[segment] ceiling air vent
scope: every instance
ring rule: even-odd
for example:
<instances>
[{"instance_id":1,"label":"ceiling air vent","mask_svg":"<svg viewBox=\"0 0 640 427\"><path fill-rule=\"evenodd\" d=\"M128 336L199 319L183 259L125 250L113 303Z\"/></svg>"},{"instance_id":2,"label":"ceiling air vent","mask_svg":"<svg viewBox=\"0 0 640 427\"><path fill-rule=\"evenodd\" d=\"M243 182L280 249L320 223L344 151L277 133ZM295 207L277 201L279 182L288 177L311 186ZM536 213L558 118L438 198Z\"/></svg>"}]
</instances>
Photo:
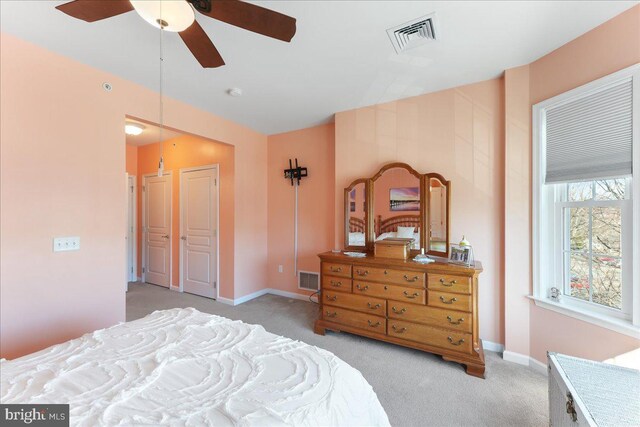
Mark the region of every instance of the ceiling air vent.
<instances>
[{"instance_id":1,"label":"ceiling air vent","mask_svg":"<svg viewBox=\"0 0 640 427\"><path fill-rule=\"evenodd\" d=\"M435 14L430 14L392 28L388 29L387 33L395 49L398 54L404 51L424 44L432 40L436 40L435 23Z\"/></svg>"}]
</instances>

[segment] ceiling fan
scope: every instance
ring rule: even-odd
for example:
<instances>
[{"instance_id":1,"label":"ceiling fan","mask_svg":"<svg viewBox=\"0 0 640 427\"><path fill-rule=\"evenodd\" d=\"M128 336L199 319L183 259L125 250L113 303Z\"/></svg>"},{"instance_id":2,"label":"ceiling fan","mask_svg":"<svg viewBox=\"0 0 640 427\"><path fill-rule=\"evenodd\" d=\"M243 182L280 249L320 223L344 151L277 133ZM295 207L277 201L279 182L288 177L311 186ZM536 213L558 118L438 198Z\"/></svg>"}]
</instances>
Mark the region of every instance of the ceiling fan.
<instances>
[{"instance_id":1,"label":"ceiling fan","mask_svg":"<svg viewBox=\"0 0 640 427\"><path fill-rule=\"evenodd\" d=\"M94 22L135 10L150 24L167 31L177 32L196 59L204 68L216 68L225 64L224 60L208 36L195 19L194 9L204 15L247 30L283 41L289 42L296 33L296 19L285 15L247 2L236 0L75 0L55 7L59 10L75 18L90 22Z\"/></svg>"}]
</instances>

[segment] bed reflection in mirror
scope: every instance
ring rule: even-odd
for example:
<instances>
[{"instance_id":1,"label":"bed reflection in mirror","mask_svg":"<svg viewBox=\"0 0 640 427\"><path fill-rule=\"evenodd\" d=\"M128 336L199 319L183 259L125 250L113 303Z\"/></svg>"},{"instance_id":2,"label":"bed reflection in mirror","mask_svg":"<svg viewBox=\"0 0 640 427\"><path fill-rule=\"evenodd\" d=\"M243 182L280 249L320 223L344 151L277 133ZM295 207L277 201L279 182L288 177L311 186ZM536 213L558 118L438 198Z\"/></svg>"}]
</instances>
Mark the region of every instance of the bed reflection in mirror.
<instances>
[{"instance_id":1,"label":"bed reflection in mirror","mask_svg":"<svg viewBox=\"0 0 640 427\"><path fill-rule=\"evenodd\" d=\"M373 202L375 240L377 241L389 238L409 238L414 239L410 248L419 250L421 246L420 237L420 214L421 210L420 189L420 178L403 167L393 167L384 171L373 183L374 193L374 204Z\"/></svg>"},{"instance_id":2,"label":"bed reflection in mirror","mask_svg":"<svg viewBox=\"0 0 640 427\"><path fill-rule=\"evenodd\" d=\"M366 227L365 217L366 205L366 196L365 183L361 182L354 185L347 193L347 200L348 204L347 208L348 220L348 246L365 248L366 243L365 235Z\"/></svg>"},{"instance_id":3,"label":"bed reflection in mirror","mask_svg":"<svg viewBox=\"0 0 640 427\"><path fill-rule=\"evenodd\" d=\"M429 179L429 210L430 232L429 251L447 252L447 213L446 209L447 205L447 187L438 179L433 177Z\"/></svg>"}]
</instances>

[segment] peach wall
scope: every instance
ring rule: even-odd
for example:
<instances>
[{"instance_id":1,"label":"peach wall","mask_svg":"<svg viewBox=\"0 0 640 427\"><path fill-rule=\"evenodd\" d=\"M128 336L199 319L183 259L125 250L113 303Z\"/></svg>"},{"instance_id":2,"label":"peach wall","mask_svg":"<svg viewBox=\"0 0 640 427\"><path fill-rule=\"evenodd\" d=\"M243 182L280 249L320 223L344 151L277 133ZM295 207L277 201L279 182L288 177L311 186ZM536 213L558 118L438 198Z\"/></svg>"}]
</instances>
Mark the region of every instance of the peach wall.
<instances>
[{"instance_id":1,"label":"peach wall","mask_svg":"<svg viewBox=\"0 0 640 427\"><path fill-rule=\"evenodd\" d=\"M283 176L283 170L288 167L288 159L298 158L300 165L307 167L309 176L302 180L299 188L298 263L299 270L319 272L320 265L317 254L333 248L334 213L336 209L334 202L334 124L329 124L296 131L268 136L268 189L269 195L268 214L268 279L269 287L295 293L306 294L310 293L298 289L293 263L294 251L293 229L294 207L294 189ZM278 273L278 265L283 265L283 273Z\"/></svg>"},{"instance_id":2,"label":"peach wall","mask_svg":"<svg viewBox=\"0 0 640 427\"><path fill-rule=\"evenodd\" d=\"M0 104L0 155L0 221L2 233L0 244L0 348L2 357L13 358L121 321L125 320L125 240L126 226L124 120L126 116L158 123L158 94L143 87L46 50L2 32L0 39L0 85L2 89ZM234 146L234 256L233 285L223 297L236 298L266 287L267 245L267 189L267 136L167 97L163 103L166 126ZM52 253L53 236L81 236L81 250L76 252ZM111 93L101 89L106 80L113 85Z\"/></svg>"},{"instance_id":3,"label":"peach wall","mask_svg":"<svg viewBox=\"0 0 640 427\"><path fill-rule=\"evenodd\" d=\"M342 248L344 240L342 204L343 190L355 178L372 176L383 164L396 161L408 163L420 173L437 172L452 181L451 216L451 239L455 241L465 235L474 246L476 257L483 262L484 271L480 277L479 303L480 307L480 334L483 339L495 342L503 342L502 283L503 218L504 204L503 180L504 130L503 82L501 78L393 102L336 113L335 168L335 212L334 245Z\"/></svg>"},{"instance_id":4,"label":"peach wall","mask_svg":"<svg viewBox=\"0 0 640 427\"><path fill-rule=\"evenodd\" d=\"M526 297L532 293L531 280L531 253L530 249L531 223L531 170L530 165L531 143L529 85L529 65L507 70L504 75L505 93L505 218L504 249L504 309L505 351L528 355L530 352L529 313L531 301Z\"/></svg>"},{"instance_id":5,"label":"peach wall","mask_svg":"<svg viewBox=\"0 0 640 427\"><path fill-rule=\"evenodd\" d=\"M530 105L534 104L634 64L640 62L640 5L637 5L534 62L530 64ZM640 340L532 305L530 318L531 356L540 361L545 361L547 351L557 351L581 357L602 360L622 354L640 347Z\"/></svg>"},{"instance_id":6,"label":"peach wall","mask_svg":"<svg viewBox=\"0 0 640 427\"><path fill-rule=\"evenodd\" d=\"M165 141L163 145L163 155L165 172L172 172L172 271L171 286L179 287L180 277L180 169L199 166L219 164L219 237L220 279L219 288L221 295L229 295L233 290L233 253L234 207L233 203L234 175L234 151L232 146L192 136L186 135ZM139 147L138 154L138 213L138 244L137 253L139 270L142 264L142 188L144 175L157 173L159 154L159 145L155 143ZM141 278L141 269L137 274Z\"/></svg>"},{"instance_id":7,"label":"peach wall","mask_svg":"<svg viewBox=\"0 0 640 427\"><path fill-rule=\"evenodd\" d=\"M126 144L126 151L125 155L126 161L126 172L130 175L137 176L138 162L138 147L130 144Z\"/></svg>"}]
</instances>

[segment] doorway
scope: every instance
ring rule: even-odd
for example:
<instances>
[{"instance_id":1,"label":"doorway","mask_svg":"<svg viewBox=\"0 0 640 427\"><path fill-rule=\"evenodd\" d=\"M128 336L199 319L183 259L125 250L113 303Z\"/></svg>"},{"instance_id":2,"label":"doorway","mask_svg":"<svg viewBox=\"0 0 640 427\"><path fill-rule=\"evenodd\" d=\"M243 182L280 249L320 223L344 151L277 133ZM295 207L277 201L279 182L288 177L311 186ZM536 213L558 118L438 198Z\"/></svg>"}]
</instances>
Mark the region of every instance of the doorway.
<instances>
[{"instance_id":1,"label":"doorway","mask_svg":"<svg viewBox=\"0 0 640 427\"><path fill-rule=\"evenodd\" d=\"M218 266L218 244L217 239L219 218L218 213L218 165L180 169L180 228L181 232L180 253L180 287L182 291L210 298L217 298Z\"/></svg>"},{"instance_id":2,"label":"doorway","mask_svg":"<svg viewBox=\"0 0 640 427\"><path fill-rule=\"evenodd\" d=\"M171 287L171 244L172 240L171 231L172 217L171 219L172 176L171 172L165 172L162 176L152 175L145 175L142 189L143 199L143 281L169 288Z\"/></svg>"},{"instance_id":3,"label":"doorway","mask_svg":"<svg viewBox=\"0 0 640 427\"><path fill-rule=\"evenodd\" d=\"M128 283L137 281L137 241L136 237L137 231L136 229L137 215L136 209L137 205L136 194L137 196L136 185L136 176L134 176L127 174L127 203L128 207L127 216L127 271L126 275Z\"/></svg>"}]
</instances>

